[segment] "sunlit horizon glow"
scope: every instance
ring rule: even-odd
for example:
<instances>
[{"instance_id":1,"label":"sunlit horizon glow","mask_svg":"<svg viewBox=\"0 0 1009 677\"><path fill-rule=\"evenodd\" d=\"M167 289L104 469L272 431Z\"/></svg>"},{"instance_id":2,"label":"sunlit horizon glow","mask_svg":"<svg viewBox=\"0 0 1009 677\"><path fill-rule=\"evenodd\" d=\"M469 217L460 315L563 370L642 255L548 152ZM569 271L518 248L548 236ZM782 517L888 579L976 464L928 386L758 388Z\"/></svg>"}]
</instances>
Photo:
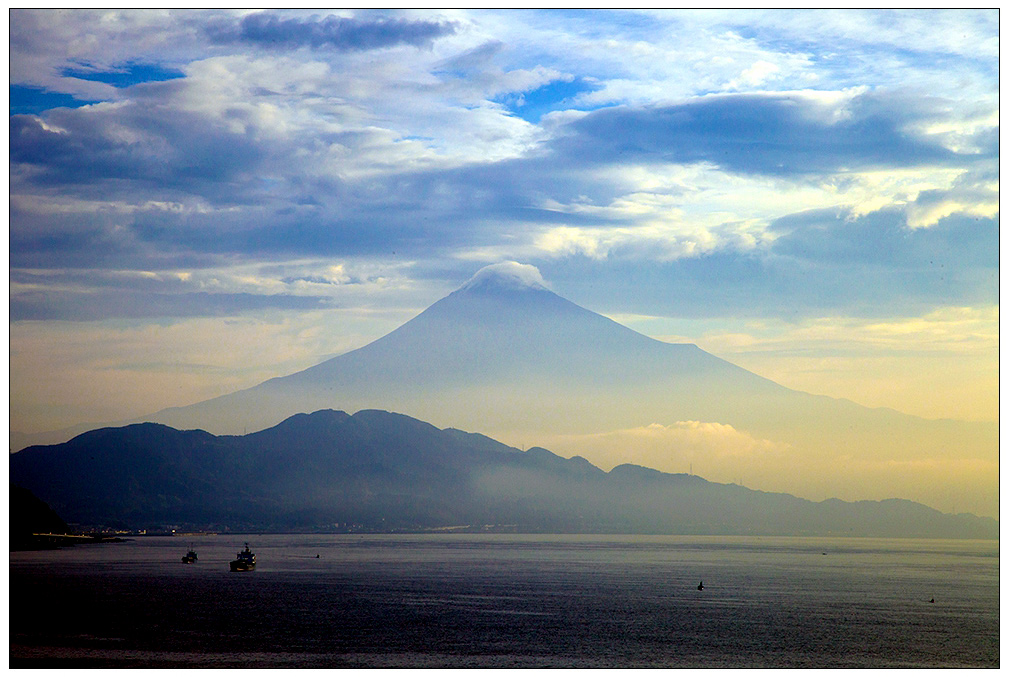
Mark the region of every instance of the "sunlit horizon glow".
<instances>
[{"instance_id":1,"label":"sunlit horizon glow","mask_svg":"<svg viewBox=\"0 0 1009 677\"><path fill-rule=\"evenodd\" d=\"M656 339L689 343L791 388L934 419L998 422L999 10L777 11L303 10L11 10L10 18L10 430L29 433L132 419L222 395L306 368L382 337L459 287L485 265L519 262L516 275ZM778 443L720 421L668 421L649 431L616 430L581 439L603 465L617 457L604 444L661 437L683 452L663 460L644 443L637 457L676 469L692 449L715 455L728 442L784 454ZM998 469L968 452L935 476L986 477ZM579 453L570 437L557 452ZM717 480L733 479L727 459ZM950 489L949 503L968 505Z\"/></svg>"}]
</instances>

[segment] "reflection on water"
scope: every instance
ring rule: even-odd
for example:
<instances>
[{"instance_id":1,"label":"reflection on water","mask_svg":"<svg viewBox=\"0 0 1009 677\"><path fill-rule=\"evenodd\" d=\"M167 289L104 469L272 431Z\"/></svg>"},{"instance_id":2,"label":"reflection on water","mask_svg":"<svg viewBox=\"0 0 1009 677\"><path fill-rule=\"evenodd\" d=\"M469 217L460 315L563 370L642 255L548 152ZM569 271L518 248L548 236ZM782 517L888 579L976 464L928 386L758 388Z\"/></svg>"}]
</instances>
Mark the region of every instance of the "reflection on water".
<instances>
[{"instance_id":1,"label":"reflection on water","mask_svg":"<svg viewBox=\"0 0 1009 677\"><path fill-rule=\"evenodd\" d=\"M272 535L139 538L128 543L80 546L52 552L10 553L11 667L237 667L884 667L999 666L998 543L994 541L608 536L493 535ZM258 558L254 573L230 573L228 563L247 540ZM180 562L191 544L200 554L196 565Z\"/></svg>"}]
</instances>

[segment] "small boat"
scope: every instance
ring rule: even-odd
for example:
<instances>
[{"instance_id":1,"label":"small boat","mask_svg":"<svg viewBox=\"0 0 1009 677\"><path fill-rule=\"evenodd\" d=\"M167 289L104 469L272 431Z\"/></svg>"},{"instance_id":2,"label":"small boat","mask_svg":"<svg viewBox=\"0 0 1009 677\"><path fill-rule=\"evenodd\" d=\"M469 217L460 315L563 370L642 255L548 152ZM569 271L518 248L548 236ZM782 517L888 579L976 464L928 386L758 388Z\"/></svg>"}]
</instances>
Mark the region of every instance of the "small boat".
<instances>
[{"instance_id":1,"label":"small boat","mask_svg":"<svg viewBox=\"0 0 1009 677\"><path fill-rule=\"evenodd\" d=\"M190 564L194 563L198 560L197 554L194 549L190 548L186 555L182 557L182 562Z\"/></svg>"},{"instance_id":2,"label":"small boat","mask_svg":"<svg viewBox=\"0 0 1009 677\"><path fill-rule=\"evenodd\" d=\"M237 553L236 559L230 562L230 571L235 572L250 571L254 569L256 564L256 556L250 550L247 542L244 550Z\"/></svg>"},{"instance_id":3,"label":"small boat","mask_svg":"<svg viewBox=\"0 0 1009 677\"><path fill-rule=\"evenodd\" d=\"M702 580L697 587L697 591L698 589L699 591L704 589L703 582Z\"/></svg>"}]
</instances>

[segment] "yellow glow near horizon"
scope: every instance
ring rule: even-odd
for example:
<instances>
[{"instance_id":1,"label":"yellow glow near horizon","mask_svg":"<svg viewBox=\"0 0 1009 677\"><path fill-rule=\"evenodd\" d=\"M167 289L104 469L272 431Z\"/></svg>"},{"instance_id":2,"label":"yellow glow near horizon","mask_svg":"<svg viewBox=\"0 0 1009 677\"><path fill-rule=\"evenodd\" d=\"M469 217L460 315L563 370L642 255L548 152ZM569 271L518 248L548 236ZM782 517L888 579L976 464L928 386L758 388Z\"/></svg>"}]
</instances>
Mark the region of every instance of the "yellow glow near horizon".
<instances>
[{"instance_id":1,"label":"yellow glow near horizon","mask_svg":"<svg viewBox=\"0 0 1009 677\"><path fill-rule=\"evenodd\" d=\"M828 317L793 323L773 321L748 321L737 324L720 321L717 329L707 329L703 320L687 323L657 318L612 316L638 330L669 342L692 342L711 353L793 389L850 400L868 407L885 407L929 419L946 418L971 421L997 421L999 417L999 306L941 308L921 317L892 318L888 320ZM687 331L698 329L699 335L658 333L664 328L689 323Z\"/></svg>"}]
</instances>

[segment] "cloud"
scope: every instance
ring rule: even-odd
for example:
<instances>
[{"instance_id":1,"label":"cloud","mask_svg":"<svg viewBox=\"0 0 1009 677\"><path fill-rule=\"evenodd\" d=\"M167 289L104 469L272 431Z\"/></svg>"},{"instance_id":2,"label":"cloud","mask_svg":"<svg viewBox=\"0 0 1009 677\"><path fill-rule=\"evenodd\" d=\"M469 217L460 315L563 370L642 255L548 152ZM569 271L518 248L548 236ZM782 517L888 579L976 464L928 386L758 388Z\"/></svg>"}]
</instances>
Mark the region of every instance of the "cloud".
<instances>
[{"instance_id":1,"label":"cloud","mask_svg":"<svg viewBox=\"0 0 1009 677\"><path fill-rule=\"evenodd\" d=\"M531 13L392 19L368 13L345 17L266 12L73 13L68 16L19 11L12 15L12 73L48 57L48 71L77 86L104 86L104 103L10 118L12 268L216 269L227 261L288 261L319 256L365 259L453 260L440 268L463 280L458 261L531 260L573 294L593 287L583 302L604 307L628 291L626 280L648 280L649 289L631 294L631 303L674 312L820 312L861 303L871 312L902 303L974 303L991 288L997 227L997 106L985 97L958 101L962 88L915 89L861 85L847 88L795 89L796 68L836 73L828 54L811 58L796 37L809 20L793 14L778 20L756 12L749 33L733 15L580 14L568 17ZM666 32L697 35L694 92L586 112L546 113L551 108L585 104L589 90L628 78L658 89L674 74L652 56L684 52ZM96 73L126 73L134 63L186 76L122 87L64 77L85 65ZM108 57L83 38L73 19L103 40L119 34L131 42ZM359 50L379 44L421 44L426 30L443 38L405 60L396 50ZM873 50L896 37L872 14ZM734 77L741 87L780 85L784 91L723 92ZM972 25L986 16L944 14L942 21ZM841 14L823 18L857 36ZM266 38L290 49L254 49ZM225 41L199 44L209 29ZM261 293L233 287L215 294ZM293 271L290 277L310 280L314 272ZM984 83L983 62L969 68ZM591 270L596 282L571 279Z\"/></svg>"},{"instance_id":2,"label":"cloud","mask_svg":"<svg viewBox=\"0 0 1009 677\"><path fill-rule=\"evenodd\" d=\"M925 12L884 9L856 13L848 10L782 12L778 10L766 11L735 11L720 19L743 34L759 40L783 39L789 42L803 42L821 48L816 50L835 57L845 53L859 53L863 50L880 53L892 53L898 50L907 50L906 58L912 59L922 54L953 55L975 58L979 56L990 57L998 52L997 35L993 30L998 22L998 12L990 9L938 9Z\"/></svg>"},{"instance_id":3,"label":"cloud","mask_svg":"<svg viewBox=\"0 0 1009 677\"><path fill-rule=\"evenodd\" d=\"M740 89L757 86L772 78L775 74L779 73L781 69L776 65L767 61L759 60L753 64L741 73L738 79L731 81L728 85L728 89Z\"/></svg>"},{"instance_id":4,"label":"cloud","mask_svg":"<svg viewBox=\"0 0 1009 677\"><path fill-rule=\"evenodd\" d=\"M132 265L142 268L216 265L230 255L291 258L306 255L376 256L393 252L419 258L505 246L491 258L532 257L564 274L592 266L557 258L591 256L618 277L621 264L645 267L628 279L651 275L650 291L633 293L634 302L682 312L764 312L787 299L793 313L863 306L861 312L881 312L895 305L985 301L997 271L997 181L980 164L946 187L921 190L902 205L861 213L842 207L806 211L771 219L794 184L718 184L725 177L632 170L644 161L640 154L606 156L607 174L570 152L570 129L606 111L591 113L562 127L561 137L524 156L504 160L418 168L387 163L387 153L422 153L375 129L334 131L247 115L181 110L170 116L136 101L11 118L12 197L11 246L13 266ZM597 284L591 301L604 307L628 290L620 279L610 288ZM57 189L63 202L76 195L81 203L52 215L53 200L27 197ZM725 145L726 126L716 118L706 151L692 151L699 157ZM806 114L827 131L841 108L809 106L820 116ZM723 205L722 222L710 212L716 193L740 199ZM614 128L610 143L630 144L636 130ZM821 157L826 164L858 164L859 148L853 147L850 159ZM746 161L757 168L769 164L756 147ZM174 81L152 85L182 92L188 85ZM746 193L774 195L766 205ZM586 155L600 152L582 137ZM819 188L828 203L838 197ZM932 225L918 233L907 226ZM641 191L644 181L658 184ZM831 275L816 273L826 265Z\"/></svg>"},{"instance_id":5,"label":"cloud","mask_svg":"<svg viewBox=\"0 0 1009 677\"><path fill-rule=\"evenodd\" d=\"M776 236L771 247L772 254L810 265L819 263L834 267L849 266L858 268L871 266L928 276L919 283L954 283L958 279L971 279L970 271L995 271L998 266L998 249L994 244L998 237L997 220L961 213L939 219L929 229L909 228L906 215L902 210L890 208L855 217L846 210L817 210L783 217L772 222L770 229Z\"/></svg>"},{"instance_id":6,"label":"cloud","mask_svg":"<svg viewBox=\"0 0 1009 677\"><path fill-rule=\"evenodd\" d=\"M506 261L483 267L462 285L461 289L473 289L489 284L515 289L546 289L546 285L539 270L534 266L513 261Z\"/></svg>"},{"instance_id":7,"label":"cloud","mask_svg":"<svg viewBox=\"0 0 1009 677\"><path fill-rule=\"evenodd\" d=\"M992 171L964 172L949 188L932 188L920 191L907 206L907 226L914 228L934 226L946 217L957 215L980 217L987 219L996 218L999 213L999 184L997 172Z\"/></svg>"},{"instance_id":8,"label":"cloud","mask_svg":"<svg viewBox=\"0 0 1009 677\"><path fill-rule=\"evenodd\" d=\"M422 153L375 129L326 131L309 124L274 123L264 118L182 110L163 120L156 108L125 102L11 118L12 197L12 266L135 266L146 269L216 265L230 255L291 258L307 255L376 256L395 252L415 258L488 250L491 259L529 257L564 276L594 267L577 259L588 256L607 268L597 280L623 277L622 266L642 266L626 279L652 278L647 291L632 293L632 304L675 312L767 312L787 299L791 312L800 314L862 305L860 312L882 312L893 306L984 302L997 273L997 180L980 164L946 186L923 174L917 186L943 186L919 191L901 204L862 213L844 206L777 216L793 191L815 192L807 183L762 184L705 169L679 174L659 168L637 171L641 157L606 157L607 173L563 150L573 141L567 135L523 156L504 160L422 168L387 163L388 153ZM586 303L604 308L628 291L623 278L610 286L597 284ZM862 194L884 196L884 205L901 199L900 187L888 191L866 182ZM628 143L636 132L613 129L612 142ZM706 142L716 149L725 143L717 125ZM837 201L837 193L815 187L820 202ZM747 160L756 167L768 164L757 148ZM29 198L59 188L58 199ZM597 111L566 125L566 129L605 111ZM62 201L68 208L54 215L51 209ZM156 87L187 87L174 81ZM589 157L598 151L583 143ZM908 226L930 225L916 233ZM830 275L816 273L827 265Z\"/></svg>"},{"instance_id":9,"label":"cloud","mask_svg":"<svg viewBox=\"0 0 1009 677\"><path fill-rule=\"evenodd\" d=\"M262 161L268 150L245 135L237 134L204 117L175 109L169 117L159 110L132 103L119 104L98 104L74 110L60 109L51 113L44 122L36 116L10 116L10 160L16 171L25 170L21 177L36 185L58 187L73 194L99 188L108 198L110 189L122 195L140 190L142 195L163 195L179 190L206 197L221 196L217 189L221 183L237 177Z\"/></svg>"},{"instance_id":10,"label":"cloud","mask_svg":"<svg viewBox=\"0 0 1009 677\"><path fill-rule=\"evenodd\" d=\"M647 426L590 434L555 436L547 439L546 446L565 455L579 455L607 470L622 463L630 463L668 472L687 472L692 464L710 470L717 468L717 475L780 462L790 449L789 445L756 437L731 425L715 421L678 421L669 425L654 423Z\"/></svg>"},{"instance_id":11,"label":"cloud","mask_svg":"<svg viewBox=\"0 0 1009 677\"><path fill-rule=\"evenodd\" d=\"M568 124L564 134L553 143L553 149L562 156L600 163L705 163L735 172L800 178L815 175L893 167L960 164L997 157L997 150L989 145L981 153L956 153L913 127L937 115L938 102L889 94L865 93L830 95L808 92L708 95L677 105L621 106L594 111Z\"/></svg>"},{"instance_id":12,"label":"cloud","mask_svg":"<svg viewBox=\"0 0 1009 677\"><path fill-rule=\"evenodd\" d=\"M49 291L26 291L10 295L10 321L37 320L56 320L85 321L118 318L147 318L230 317L245 313L270 310L311 311L327 306L327 299L280 294L214 293L199 292L168 294L146 291L106 290L101 294L67 291L54 294Z\"/></svg>"},{"instance_id":13,"label":"cloud","mask_svg":"<svg viewBox=\"0 0 1009 677\"><path fill-rule=\"evenodd\" d=\"M913 355L926 351L936 354L951 353L991 356L997 354L998 338L998 305L982 307L944 307L919 317L855 318L840 316L819 317L781 327L765 320L749 323L751 332L726 334L711 332L705 336L704 346L719 354L751 353L769 353L794 356L812 351L819 356L829 355L862 360L872 354Z\"/></svg>"},{"instance_id":14,"label":"cloud","mask_svg":"<svg viewBox=\"0 0 1009 677\"><path fill-rule=\"evenodd\" d=\"M380 294L397 309L398 317L408 319L429 303L433 292L427 289L427 283L410 281L408 275L424 275L412 272L413 264L392 262L371 263L354 261L335 264L331 258L278 262L195 267L179 269L138 270L127 267L113 270L75 269L12 269L10 276L10 321L56 320L91 321L106 319L226 317L273 312L305 313L318 310L329 311L370 305L369 299Z\"/></svg>"},{"instance_id":15,"label":"cloud","mask_svg":"<svg viewBox=\"0 0 1009 677\"><path fill-rule=\"evenodd\" d=\"M909 228L902 210L887 209L856 217L847 209L805 211L775 220L759 246L715 248L696 256L657 260L638 251L614 250L606 257L568 256L548 262L535 260L556 288L574 301L603 312L633 312L683 318L747 317L772 317L790 321L829 314L869 317L904 316L926 313L940 306L989 305L998 302L998 219L958 214L943 218L929 228Z\"/></svg>"},{"instance_id":16,"label":"cloud","mask_svg":"<svg viewBox=\"0 0 1009 677\"><path fill-rule=\"evenodd\" d=\"M923 456L920 451L902 457L899 451L900 439L889 441L884 448L858 446L841 448L797 448L776 440L761 438L729 425L711 421L678 421L669 425L655 424L594 434L552 436L538 441L543 446L565 457L581 456L606 471L625 462L671 473L693 473L711 481L737 484L766 491L782 491L813 500L835 499L850 500L914 496L918 500L940 507L948 506L949 495L960 495L960 506L967 503L980 513L990 513L991 509L978 496L997 494L998 462L994 452L951 452L947 455ZM796 488L796 478L801 478L801 487Z\"/></svg>"},{"instance_id":17,"label":"cloud","mask_svg":"<svg viewBox=\"0 0 1009 677\"><path fill-rule=\"evenodd\" d=\"M251 13L234 24L221 20L208 25L205 30L212 41L219 43L245 42L275 49L295 49L300 47L327 48L343 51L358 51L378 49L404 44L416 47L429 46L435 39L453 34L457 29L451 23L382 18L373 20L332 16L320 17L315 15L305 18L289 17L272 12Z\"/></svg>"},{"instance_id":18,"label":"cloud","mask_svg":"<svg viewBox=\"0 0 1009 677\"><path fill-rule=\"evenodd\" d=\"M499 40L489 40L473 48L465 51L441 62L434 64L433 73L447 73L460 77L484 70L490 62L504 50L505 44Z\"/></svg>"}]
</instances>

